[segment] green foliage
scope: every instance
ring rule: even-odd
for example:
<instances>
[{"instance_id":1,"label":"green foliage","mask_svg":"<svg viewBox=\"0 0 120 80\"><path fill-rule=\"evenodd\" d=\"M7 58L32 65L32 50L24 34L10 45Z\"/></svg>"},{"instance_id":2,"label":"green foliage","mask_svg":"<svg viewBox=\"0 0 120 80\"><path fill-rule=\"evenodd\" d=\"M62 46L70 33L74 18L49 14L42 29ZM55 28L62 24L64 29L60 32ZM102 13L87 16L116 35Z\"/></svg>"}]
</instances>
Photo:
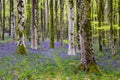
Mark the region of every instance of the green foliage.
<instances>
[{"instance_id":1,"label":"green foliage","mask_svg":"<svg viewBox=\"0 0 120 80\"><path fill-rule=\"evenodd\" d=\"M101 26L103 27L99 27L96 29L106 30L110 30L110 26ZM114 28L118 30L119 29L120 29L119 25L115 24L117 25L113 25Z\"/></svg>"},{"instance_id":2,"label":"green foliage","mask_svg":"<svg viewBox=\"0 0 120 80\"><path fill-rule=\"evenodd\" d=\"M96 54L98 57L101 57L105 55L101 52L100 52Z\"/></svg>"},{"instance_id":3,"label":"green foliage","mask_svg":"<svg viewBox=\"0 0 120 80\"><path fill-rule=\"evenodd\" d=\"M98 25L98 21L92 21L91 23L95 25Z\"/></svg>"},{"instance_id":4,"label":"green foliage","mask_svg":"<svg viewBox=\"0 0 120 80\"><path fill-rule=\"evenodd\" d=\"M119 25L117 24L112 26L114 27L114 28L118 30L120 29Z\"/></svg>"},{"instance_id":5,"label":"green foliage","mask_svg":"<svg viewBox=\"0 0 120 80\"><path fill-rule=\"evenodd\" d=\"M68 40L64 40L62 41L66 44L69 44ZM74 39L74 45L77 45L77 43Z\"/></svg>"},{"instance_id":6,"label":"green foliage","mask_svg":"<svg viewBox=\"0 0 120 80\"><path fill-rule=\"evenodd\" d=\"M99 27L96 29L106 30L110 30L110 26L101 26L103 27Z\"/></svg>"},{"instance_id":7,"label":"green foliage","mask_svg":"<svg viewBox=\"0 0 120 80\"><path fill-rule=\"evenodd\" d=\"M119 71L111 72L113 71L106 71L104 70L102 74L96 74L86 73L81 71L77 71L79 72L75 74L74 71L77 65L78 63L79 65L79 60L75 60L71 58L67 59L64 59L64 60L59 57L58 56L58 52L57 50L54 54L54 56L55 62L51 61L51 59L47 58L46 57L39 54L28 53L28 55L20 55L18 56L17 54L6 57L0 57L0 78L4 80L14 80L12 79L21 80L51 80L49 79L56 80L69 80L67 79L76 80L87 80L85 79L92 80L116 80L120 79L119 75L120 73ZM39 60L43 59L45 60L44 64ZM93 66L90 67L93 68Z\"/></svg>"},{"instance_id":8,"label":"green foliage","mask_svg":"<svg viewBox=\"0 0 120 80\"><path fill-rule=\"evenodd\" d=\"M0 44L5 44L6 42L10 42L14 40L9 36L8 37L5 33L5 40L0 40Z\"/></svg>"},{"instance_id":9,"label":"green foliage","mask_svg":"<svg viewBox=\"0 0 120 80\"><path fill-rule=\"evenodd\" d=\"M93 37L98 37L98 34L93 34Z\"/></svg>"},{"instance_id":10,"label":"green foliage","mask_svg":"<svg viewBox=\"0 0 120 80\"><path fill-rule=\"evenodd\" d=\"M92 16L93 18L97 17L97 14L93 14Z\"/></svg>"},{"instance_id":11,"label":"green foliage","mask_svg":"<svg viewBox=\"0 0 120 80\"><path fill-rule=\"evenodd\" d=\"M68 40L64 40L62 41L66 44L69 44Z\"/></svg>"}]
</instances>

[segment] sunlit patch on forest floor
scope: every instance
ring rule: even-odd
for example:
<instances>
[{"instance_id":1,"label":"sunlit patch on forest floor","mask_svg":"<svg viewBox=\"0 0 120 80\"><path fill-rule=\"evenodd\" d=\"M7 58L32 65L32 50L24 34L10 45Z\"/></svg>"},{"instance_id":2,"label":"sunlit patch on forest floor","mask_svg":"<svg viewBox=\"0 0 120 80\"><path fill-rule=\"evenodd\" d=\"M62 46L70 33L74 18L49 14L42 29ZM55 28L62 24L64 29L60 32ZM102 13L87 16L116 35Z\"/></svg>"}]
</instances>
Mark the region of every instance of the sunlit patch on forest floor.
<instances>
[{"instance_id":1,"label":"sunlit patch on forest floor","mask_svg":"<svg viewBox=\"0 0 120 80\"><path fill-rule=\"evenodd\" d=\"M39 46L38 50L32 50L30 47L30 42L26 42L26 46L28 51L28 54L26 55L18 55L14 52L16 52L16 43L14 42L0 43L0 80L116 80L120 79L120 50L118 49L116 50L117 54L113 56L110 51L109 49L102 52L96 51L96 49L94 49L96 61L102 72L102 74L90 74L83 72L79 71L79 72L75 74L74 72L76 68L80 61L80 55L78 54L74 55L76 56L71 56L67 55L67 53L68 45L66 44L65 43L63 48L60 48L60 44L59 42L55 42L55 49L49 49L49 41L44 41L46 42L40 42L40 46Z\"/></svg>"}]
</instances>

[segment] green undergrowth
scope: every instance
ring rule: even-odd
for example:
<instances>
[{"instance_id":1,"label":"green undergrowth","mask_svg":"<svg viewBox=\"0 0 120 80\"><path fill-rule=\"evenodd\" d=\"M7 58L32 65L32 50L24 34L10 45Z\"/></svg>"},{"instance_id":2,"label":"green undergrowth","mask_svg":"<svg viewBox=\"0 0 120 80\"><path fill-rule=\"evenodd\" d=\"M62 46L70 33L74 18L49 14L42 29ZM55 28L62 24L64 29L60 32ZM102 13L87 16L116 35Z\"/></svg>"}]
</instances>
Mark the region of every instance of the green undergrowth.
<instances>
[{"instance_id":1,"label":"green undergrowth","mask_svg":"<svg viewBox=\"0 0 120 80\"><path fill-rule=\"evenodd\" d=\"M55 52L53 56L54 56L54 61L39 54L35 54L29 53L25 55L17 55L17 54L9 56L4 57L0 57L0 79L5 80L116 80L120 79L119 71L112 71L114 72L102 70L102 74L97 74L87 73L80 71L79 71L76 73L74 72L77 67L79 64L79 60L68 59L64 59L64 60L60 58L57 54L57 52ZM42 62L41 60L42 58Z\"/></svg>"},{"instance_id":2,"label":"green undergrowth","mask_svg":"<svg viewBox=\"0 0 120 80\"><path fill-rule=\"evenodd\" d=\"M15 41L10 35L9 37L7 33L5 33L5 36L3 41L1 37L0 40L0 44L4 44L8 42L15 42Z\"/></svg>"},{"instance_id":3,"label":"green undergrowth","mask_svg":"<svg viewBox=\"0 0 120 80\"><path fill-rule=\"evenodd\" d=\"M7 38L6 36L4 40L0 40L0 44L4 44L8 42L15 41L13 39L8 36Z\"/></svg>"},{"instance_id":4,"label":"green undergrowth","mask_svg":"<svg viewBox=\"0 0 120 80\"><path fill-rule=\"evenodd\" d=\"M63 41L65 44L69 44L69 41L67 40L63 40ZM75 39L74 41L74 45L77 45L77 41Z\"/></svg>"}]
</instances>

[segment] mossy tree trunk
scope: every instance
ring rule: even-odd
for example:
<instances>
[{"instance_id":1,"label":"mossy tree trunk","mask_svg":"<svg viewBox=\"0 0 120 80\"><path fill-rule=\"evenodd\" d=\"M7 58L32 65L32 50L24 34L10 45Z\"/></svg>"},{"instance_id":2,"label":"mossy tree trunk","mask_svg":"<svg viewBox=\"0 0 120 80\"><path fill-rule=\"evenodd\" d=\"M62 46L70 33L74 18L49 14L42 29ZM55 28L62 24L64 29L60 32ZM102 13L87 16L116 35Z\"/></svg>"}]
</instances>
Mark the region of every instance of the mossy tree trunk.
<instances>
[{"instance_id":1,"label":"mossy tree trunk","mask_svg":"<svg viewBox=\"0 0 120 80\"><path fill-rule=\"evenodd\" d=\"M49 14L48 16L49 12L48 9L49 11L48 6L48 0L46 0L45 3L45 14L46 12L45 17L46 18L45 21L46 28L45 33L45 37L48 38L48 35L49 31L48 33L49 29L48 30L49 26Z\"/></svg>"},{"instance_id":2,"label":"mossy tree trunk","mask_svg":"<svg viewBox=\"0 0 120 80\"><path fill-rule=\"evenodd\" d=\"M98 22L99 29L102 25L102 14L103 16L102 11L102 6L103 2L102 4L103 0L99 0L99 5L98 9L99 7L98 16L98 20L99 24ZM99 51L102 51L102 30L100 28L98 32L99 32L98 43L99 41Z\"/></svg>"},{"instance_id":3,"label":"mossy tree trunk","mask_svg":"<svg viewBox=\"0 0 120 80\"><path fill-rule=\"evenodd\" d=\"M80 43L79 35L80 31L79 33L80 28L81 16L81 5L80 7L81 3L81 0L76 0L76 23L77 29L76 27L77 31L77 34L78 32L77 37L77 41L78 45L77 43L77 47L80 51L80 45L79 41Z\"/></svg>"},{"instance_id":4,"label":"mossy tree trunk","mask_svg":"<svg viewBox=\"0 0 120 80\"><path fill-rule=\"evenodd\" d=\"M112 51L112 54L115 54L115 50L114 39L114 34L113 21L113 0L109 0L109 6L110 8L109 13L110 25L110 47Z\"/></svg>"},{"instance_id":5,"label":"mossy tree trunk","mask_svg":"<svg viewBox=\"0 0 120 80\"><path fill-rule=\"evenodd\" d=\"M26 29L25 27L26 31L27 38L30 42L31 40L31 36L29 35L31 35L30 31L31 23L31 8L30 4L31 6L31 1L29 0L27 0L26 8L27 12L27 16L26 25Z\"/></svg>"},{"instance_id":6,"label":"mossy tree trunk","mask_svg":"<svg viewBox=\"0 0 120 80\"><path fill-rule=\"evenodd\" d=\"M41 7L42 5L41 10L41 36L43 42L44 40L44 32L45 34L44 29L45 27L44 22L44 2L41 2Z\"/></svg>"},{"instance_id":7,"label":"mossy tree trunk","mask_svg":"<svg viewBox=\"0 0 120 80\"><path fill-rule=\"evenodd\" d=\"M40 15L40 19L41 23L40 24L41 28L40 26L40 32L41 38L43 41L43 30L42 32L43 28L43 2L41 2Z\"/></svg>"},{"instance_id":8,"label":"mossy tree trunk","mask_svg":"<svg viewBox=\"0 0 120 80\"><path fill-rule=\"evenodd\" d=\"M116 0L113 0L113 5L114 3L113 8L113 25L116 25L117 23L117 13L116 15L117 11L116 8L117 4ZM117 35L118 31L116 27L113 27L114 35L114 45L118 44L117 43Z\"/></svg>"},{"instance_id":9,"label":"mossy tree trunk","mask_svg":"<svg viewBox=\"0 0 120 80\"><path fill-rule=\"evenodd\" d=\"M12 9L11 11L12 7L12 0L10 0L10 6L9 13L10 11L9 20L9 36L11 36L11 15Z\"/></svg>"},{"instance_id":10,"label":"mossy tree trunk","mask_svg":"<svg viewBox=\"0 0 120 80\"><path fill-rule=\"evenodd\" d=\"M79 41L78 44L80 48L81 54L81 61L79 67L78 65L78 69L86 72L94 72L92 73L98 72L100 71L95 61L93 54L94 54L93 50L92 46L93 48L92 41L92 34L91 19L91 9L90 5L91 1L90 3L91 0L77 0L78 6L79 8L76 9L82 9L81 10L81 16L82 15L81 20L79 16L78 22L79 26L78 24L79 27L78 40ZM78 17L79 15L79 14L77 15ZM81 8L80 7L81 4ZM79 11L80 11L80 10L77 10ZM80 12L77 12L79 13L80 13Z\"/></svg>"},{"instance_id":11,"label":"mossy tree trunk","mask_svg":"<svg viewBox=\"0 0 120 80\"><path fill-rule=\"evenodd\" d=\"M68 30L69 42L68 55L75 55L74 42L74 5L73 0L69 0L69 8L68 19L69 21L68 28L69 26Z\"/></svg>"},{"instance_id":12,"label":"mossy tree trunk","mask_svg":"<svg viewBox=\"0 0 120 80\"><path fill-rule=\"evenodd\" d=\"M118 4L119 14L119 28L120 26L120 0L119 0ZM119 47L120 45L120 28L119 30Z\"/></svg>"},{"instance_id":13,"label":"mossy tree trunk","mask_svg":"<svg viewBox=\"0 0 120 80\"><path fill-rule=\"evenodd\" d=\"M64 16L63 18L64 14L64 0L60 0L60 37L61 47L63 47L63 36L64 34L63 35L64 22Z\"/></svg>"},{"instance_id":14,"label":"mossy tree trunk","mask_svg":"<svg viewBox=\"0 0 120 80\"><path fill-rule=\"evenodd\" d=\"M59 29L58 22L58 0L55 0L55 24L56 28L55 26L55 32L57 41L59 41L59 31L58 27Z\"/></svg>"},{"instance_id":15,"label":"mossy tree trunk","mask_svg":"<svg viewBox=\"0 0 120 80\"><path fill-rule=\"evenodd\" d=\"M45 36L46 32L45 34L46 30L46 25L45 20L46 22L45 14L46 16L45 9L45 0L43 3L43 26L44 24L43 31L44 31L43 34L43 41L44 41L46 37Z\"/></svg>"},{"instance_id":16,"label":"mossy tree trunk","mask_svg":"<svg viewBox=\"0 0 120 80\"><path fill-rule=\"evenodd\" d=\"M1 34L2 31L2 0L0 0L0 39L1 37L2 32Z\"/></svg>"},{"instance_id":17,"label":"mossy tree trunk","mask_svg":"<svg viewBox=\"0 0 120 80\"><path fill-rule=\"evenodd\" d=\"M39 2L40 4L39 0L37 0L36 7L37 12L36 13L36 23L37 27L36 25L37 31L37 37L38 35L37 40L37 44L40 45L40 33L39 20L39 16L40 18L39 11Z\"/></svg>"},{"instance_id":18,"label":"mossy tree trunk","mask_svg":"<svg viewBox=\"0 0 120 80\"><path fill-rule=\"evenodd\" d=\"M104 10L105 6L105 0L102 0L101 5L101 11L102 17L101 15L102 27L104 23L105 18L104 20L104 18L105 14L104 16L105 11L104 13L105 9ZM105 31L106 32L103 28L102 33L102 45L105 46L106 45L105 41L106 35Z\"/></svg>"},{"instance_id":19,"label":"mossy tree trunk","mask_svg":"<svg viewBox=\"0 0 120 80\"><path fill-rule=\"evenodd\" d=\"M10 0L10 29L9 27L10 31L9 29L9 35L11 35L14 40L15 38L15 22L14 9L14 0Z\"/></svg>"},{"instance_id":20,"label":"mossy tree trunk","mask_svg":"<svg viewBox=\"0 0 120 80\"><path fill-rule=\"evenodd\" d=\"M37 19L36 21L37 17L37 0L32 0L32 23L31 36L31 48L33 49L37 49L37 36L38 38L37 33Z\"/></svg>"},{"instance_id":21,"label":"mossy tree trunk","mask_svg":"<svg viewBox=\"0 0 120 80\"><path fill-rule=\"evenodd\" d=\"M18 34L18 39L17 50L17 54L26 54L27 53L25 44L24 35L24 0L18 0L17 3L18 17L18 26L17 30Z\"/></svg>"},{"instance_id":22,"label":"mossy tree trunk","mask_svg":"<svg viewBox=\"0 0 120 80\"><path fill-rule=\"evenodd\" d=\"M46 13L47 11L46 16L46 27L49 28L49 23L50 25L49 21L50 23L49 19L50 20L49 14L50 10L49 5L49 0L46 0ZM46 31L46 35L48 38L49 33L49 29L47 29Z\"/></svg>"},{"instance_id":23,"label":"mossy tree trunk","mask_svg":"<svg viewBox=\"0 0 120 80\"><path fill-rule=\"evenodd\" d=\"M3 0L3 17L2 30L2 40L4 40L5 28L5 18L6 20L5 15L5 0Z\"/></svg>"},{"instance_id":24,"label":"mossy tree trunk","mask_svg":"<svg viewBox=\"0 0 120 80\"><path fill-rule=\"evenodd\" d=\"M54 48L54 30L53 17L53 0L50 0L50 25L49 30L50 34L49 32L50 40L50 48Z\"/></svg>"},{"instance_id":25,"label":"mossy tree trunk","mask_svg":"<svg viewBox=\"0 0 120 80\"><path fill-rule=\"evenodd\" d=\"M57 38L57 41L60 41L60 22L59 11L59 7L60 5L58 0L56 0L55 3L55 10L56 20L55 20L57 25L55 26L57 27L56 29L57 35L56 33L57 37L56 35Z\"/></svg>"}]
</instances>

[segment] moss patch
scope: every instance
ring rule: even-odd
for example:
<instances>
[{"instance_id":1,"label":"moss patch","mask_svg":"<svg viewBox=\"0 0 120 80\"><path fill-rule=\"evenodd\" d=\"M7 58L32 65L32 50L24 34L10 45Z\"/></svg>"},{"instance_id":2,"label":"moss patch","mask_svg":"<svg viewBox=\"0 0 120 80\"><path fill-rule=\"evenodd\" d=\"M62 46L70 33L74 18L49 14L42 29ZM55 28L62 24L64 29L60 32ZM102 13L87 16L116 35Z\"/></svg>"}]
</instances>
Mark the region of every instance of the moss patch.
<instances>
[{"instance_id":1,"label":"moss patch","mask_svg":"<svg viewBox=\"0 0 120 80\"><path fill-rule=\"evenodd\" d=\"M26 54L27 53L26 48L22 43L21 45L19 44L17 48L17 54Z\"/></svg>"},{"instance_id":2,"label":"moss patch","mask_svg":"<svg viewBox=\"0 0 120 80\"><path fill-rule=\"evenodd\" d=\"M96 64L91 64L86 67L85 67L81 64L79 65L78 66L77 70L84 71L90 73L101 73L100 69L99 68Z\"/></svg>"},{"instance_id":3,"label":"moss patch","mask_svg":"<svg viewBox=\"0 0 120 80\"><path fill-rule=\"evenodd\" d=\"M87 68L89 73L96 73L101 72L99 68L96 64L91 64L90 66L89 64Z\"/></svg>"}]
</instances>

